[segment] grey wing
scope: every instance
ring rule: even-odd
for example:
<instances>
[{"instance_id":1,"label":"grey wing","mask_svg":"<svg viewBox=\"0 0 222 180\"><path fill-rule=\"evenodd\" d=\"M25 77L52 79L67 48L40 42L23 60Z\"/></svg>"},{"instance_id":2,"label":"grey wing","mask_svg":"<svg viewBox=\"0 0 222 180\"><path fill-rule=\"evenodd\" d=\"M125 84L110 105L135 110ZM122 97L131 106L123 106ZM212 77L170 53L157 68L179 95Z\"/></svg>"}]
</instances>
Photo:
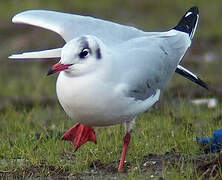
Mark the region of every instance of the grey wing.
<instances>
[{"instance_id":1,"label":"grey wing","mask_svg":"<svg viewBox=\"0 0 222 180\"><path fill-rule=\"evenodd\" d=\"M191 41L188 35L184 33L178 32L175 33L169 32L169 36L164 35L164 36L153 37L141 38L136 39L138 40L133 40L131 45L126 43L126 47L121 49L127 49L125 60L121 60L119 63L119 72L122 68L122 81L127 83L129 88L128 87L127 96L134 97L135 99L144 100L153 95L157 89L163 90L166 85L173 75L179 63L190 45Z\"/></svg>"},{"instance_id":2,"label":"grey wing","mask_svg":"<svg viewBox=\"0 0 222 180\"><path fill-rule=\"evenodd\" d=\"M41 27L55 32L62 36L66 42L76 37L83 35L92 35L96 36L102 40L102 41L108 45L110 44L114 44L144 35L144 32L135 28L99 19L87 16L83 16L79 15L64 13L54 11L40 10L29 10L18 14L13 17L12 21L15 23L22 23Z\"/></svg>"},{"instance_id":3,"label":"grey wing","mask_svg":"<svg viewBox=\"0 0 222 180\"><path fill-rule=\"evenodd\" d=\"M169 80L169 76L175 71L173 71L174 67L170 64L168 67L163 64L165 63L154 63L156 62L150 63L153 61L149 61L148 56L146 59L140 61L140 65L138 65L134 66L132 71L130 72L129 73L125 79L126 82L127 80L128 86L129 88L127 92L127 96L132 97L136 100L144 100L154 95L157 89L163 90L167 81ZM155 57L157 57L157 59L168 60L167 56L164 53L159 55ZM141 57L143 52L139 52ZM150 53L150 56L151 54L153 58L155 55Z\"/></svg>"}]
</instances>

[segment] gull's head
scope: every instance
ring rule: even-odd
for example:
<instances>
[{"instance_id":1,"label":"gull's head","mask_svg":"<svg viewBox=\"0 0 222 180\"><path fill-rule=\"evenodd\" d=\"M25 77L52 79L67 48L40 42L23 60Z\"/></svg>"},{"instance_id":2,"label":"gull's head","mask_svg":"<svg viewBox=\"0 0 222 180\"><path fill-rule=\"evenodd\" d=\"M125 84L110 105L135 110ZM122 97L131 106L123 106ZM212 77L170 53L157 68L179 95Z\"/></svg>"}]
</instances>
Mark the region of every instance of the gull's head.
<instances>
[{"instance_id":1,"label":"gull's head","mask_svg":"<svg viewBox=\"0 0 222 180\"><path fill-rule=\"evenodd\" d=\"M62 49L61 55L61 59L57 64L53 65L51 69L49 70L47 75L62 71L66 72L67 74L74 75L80 75L91 72L92 71L96 69L101 63L103 56L102 52L103 45L101 41L97 38L94 36L82 36L78 38L76 38L68 42L65 45Z\"/></svg>"}]
</instances>

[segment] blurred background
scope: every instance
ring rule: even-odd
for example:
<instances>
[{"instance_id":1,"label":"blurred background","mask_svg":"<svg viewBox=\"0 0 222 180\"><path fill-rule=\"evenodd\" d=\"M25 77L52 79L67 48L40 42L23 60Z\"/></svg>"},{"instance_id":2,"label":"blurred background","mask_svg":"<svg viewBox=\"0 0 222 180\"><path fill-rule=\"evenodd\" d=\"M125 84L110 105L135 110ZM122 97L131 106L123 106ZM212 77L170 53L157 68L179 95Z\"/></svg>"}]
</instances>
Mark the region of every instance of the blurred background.
<instances>
[{"instance_id":1,"label":"blurred background","mask_svg":"<svg viewBox=\"0 0 222 180\"><path fill-rule=\"evenodd\" d=\"M56 62L52 60L45 62L40 61L32 62L17 62L9 61L7 57L13 53L26 51L46 49L64 46L64 41L60 36L53 32L32 26L12 24L11 19L15 14L28 9L47 9L92 16L136 27L145 31L164 30L174 27L184 14L186 10L193 6L198 6L200 11L200 17L198 27L191 47L182 62L187 68L199 75L202 79L208 83L213 90L207 91L183 78L176 74L168 86L165 92L165 98L180 97L186 97L186 99L204 98L209 97L218 99L222 98L222 84L221 86L222 64L222 23L221 19L222 11L222 5L221 0L215 0L211 1L203 0L188 0L184 1L178 0L109 0L99 0L95 1L89 0L66 0L64 1L58 0L1 0L0 5L0 60L1 64L0 69L0 112L5 110L9 106L20 108L24 107L29 108L36 104L43 106L57 103L55 91L55 87L56 75L47 77L46 74L50 66Z\"/></svg>"}]
</instances>

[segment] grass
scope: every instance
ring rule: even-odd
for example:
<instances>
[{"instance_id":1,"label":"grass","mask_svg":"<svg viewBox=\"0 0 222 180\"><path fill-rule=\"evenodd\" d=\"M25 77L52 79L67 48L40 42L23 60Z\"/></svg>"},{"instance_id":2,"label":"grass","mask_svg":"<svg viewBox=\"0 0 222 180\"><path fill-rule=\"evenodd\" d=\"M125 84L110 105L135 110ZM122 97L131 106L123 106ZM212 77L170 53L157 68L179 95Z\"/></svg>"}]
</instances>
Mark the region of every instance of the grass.
<instances>
[{"instance_id":1,"label":"grass","mask_svg":"<svg viewBox=\"0 0 222 180\"><path fill-rule=\"evenodd\" d=\"M60 140L62 134L74 124L68 119L58 106L52 107L42 107L38 105L29 110L16 110L13 106L9 106L6 112L1 113L0 142L0 156L1 161L0 170L9 170L34 166L39 166L44 164L46 168L50 166L58 168L66 169L72 174L83 172L87 172L89 167L94 161L99 160L103 163L109 163L118 160L120 156L122 143L122 138L124 135L124 128L121 126L117 126L102 128L96 128L97 140L97 144L88 143L82 147L75 153L73 146L70 142L65 142ZM145 175L140 170L140 166L145 155L150 154L163 154L172 150L184 154L191 154L195 155L202 153L194 139L198 135L203 135L210 136L213 130L221 127L222 122L214 120L220 113L220 106L216 109L212 110L205 107L199 108L185 103L182 99L177 106L166 104L159 109L153 109L149 112L142 114L137 121L133 130L131 143L127 156L127 162L133 162L132 166L129 170L128 176L137 177ZM190 165L183 170L185 175L191 177L193 176L192 166ZM171 168L170 173L180 176L177 168ZM169 170L162 174L163 177L168 177ZM44 168L41 175L47 175Z\"/></svg>"},{"instance_id":2,"label":"grass","mask_svg":"<svg viewBox=\"0 0 222 180\"><path fill-rule=\"evenodd\" d=\"M206 171L198 171L199 166L192 162L192 157L196 158L200 155L206 156L195 141L195 136L210 136L215 129L219 129L222 125L221 116L221 104L212 110L204 106L195 106L190 103L191 99L198 97L213 97L222 98L220 86L222 70L220 60L212 62L188 62L184 61L185 65L197 73L213 87L217 87L216 92L208 92L179 77L175 76L169 84L159 105L145 113L139 116L133 129L131 142L127 157L127 173L118 174L116 170L122 147L122 139L124 135L124 127L120 125L102 128L96 128L97 144L87 143L75 153L73 146L70 142L61 141L62 134L74 124L68 118L58 104L55 92L56 76L46 77L45 75L48 69L56 61L27 63L19 62L9 62L7 57L13 52L61 46L64 42L50 32L25 26L12 26L9 22L12 15L24 9L40 8L88 14L127 24L132 24L143 29L165 29L175 24L187 8L197 4L200 9L201 18L193 46L194 50L188 53L202 55L207 52L217 50L221 45L221 30L222 24L217 21L220 17L219 0L208 2L204 0L194 2L190 0L182 2L176 0L171 2L165 1L158 2L154 1L143 1L136 3L132 1L106 1L100 0L95 3L90 0L84 1L69 1L65 3L59 0L47 1L23 0L19 4L14 0L0 2L0 23L0 36L2 40L0 44L1 53L0 58L1 63L0 72L0 176L17 177L66 177L108 179L116 178L125 179L139 179L155 177L162 177L166 179L200 179L206 176L201 174ZM156 164L151 164L147 169L143 167L145 157L149 155L166 156L166 152L180 154L187 157L180 160L169 161L166 165ZM221 166L217 165L216 175L212 173L207 177L221 177ZM160 168L157 174L154 173ZM215 160L211 158L209 162Z\"/></svg>"}]
</instances>

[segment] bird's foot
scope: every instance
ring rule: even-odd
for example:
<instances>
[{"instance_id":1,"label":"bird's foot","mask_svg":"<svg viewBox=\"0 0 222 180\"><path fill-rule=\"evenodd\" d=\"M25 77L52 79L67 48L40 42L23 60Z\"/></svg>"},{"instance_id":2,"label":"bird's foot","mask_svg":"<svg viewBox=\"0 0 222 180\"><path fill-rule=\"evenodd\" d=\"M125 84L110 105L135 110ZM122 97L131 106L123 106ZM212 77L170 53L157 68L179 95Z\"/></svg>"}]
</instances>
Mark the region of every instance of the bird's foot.
<instances>
[{"instance_id":1,"label":"bird's foot","mask_svg":"<svg viewBox=\"0 0 222 180\"><path fill-rule=\"evenodd\" d=\"M94 129L90 126L85 126L79 123L77 123L71 128L63 135L62 140L72 141L73 145L75 146L76 150L82 145L86 143L88 141L95 142L96 144L96 137Z\"/></svg>"},{"instance_id":2,"label":"bird's foot","mask_svg":"<svg viewBox=\"0 0 222 180\"><path fill-rule=\"evenodd\" d=\"M130 140L131 137L130 132L127 132L123 139L124 144L123 145L121 157L118 169L119 172L121 172L124 165L125 158L128 147Z\"/></svg>"}]
</instances>

